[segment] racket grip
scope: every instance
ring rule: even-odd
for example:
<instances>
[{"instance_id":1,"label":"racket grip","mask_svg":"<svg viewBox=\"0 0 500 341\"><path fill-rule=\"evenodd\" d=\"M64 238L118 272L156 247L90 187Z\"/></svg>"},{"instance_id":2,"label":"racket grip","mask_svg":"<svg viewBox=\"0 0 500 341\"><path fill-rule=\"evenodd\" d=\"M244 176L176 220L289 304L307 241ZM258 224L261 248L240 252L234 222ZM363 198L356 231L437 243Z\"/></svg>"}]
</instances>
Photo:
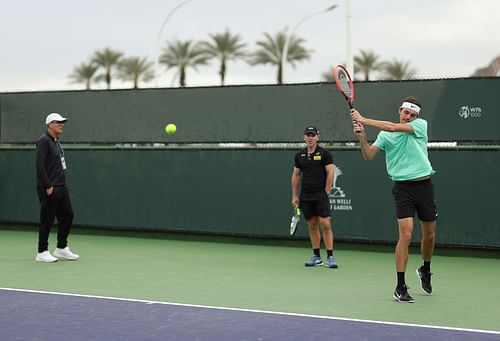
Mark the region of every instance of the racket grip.
<instances>
[{"instance_id":1,"label":"racket grip","mask_svg":"<svg viewBox=\"0 0 500 341\"><path fill-rule=\"evenodd\" d=\"M358 124L356 122L356 126L354 128L354 132L357 133L361 133L362 131Z\"/></svg>"}]
</instances>

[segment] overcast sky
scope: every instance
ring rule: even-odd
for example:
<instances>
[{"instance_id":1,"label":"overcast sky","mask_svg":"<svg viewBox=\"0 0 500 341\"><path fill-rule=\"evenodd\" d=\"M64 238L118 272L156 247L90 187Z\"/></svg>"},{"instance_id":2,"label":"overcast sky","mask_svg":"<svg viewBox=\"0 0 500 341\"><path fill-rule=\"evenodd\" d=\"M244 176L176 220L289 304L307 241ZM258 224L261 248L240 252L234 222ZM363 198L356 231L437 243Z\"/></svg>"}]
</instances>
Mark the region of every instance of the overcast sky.
<instances>
[{"instance_id":1,"label":"overcast sky","mask_svg":"<svg viewBox=\"0 0 500 341\"><path fill-rule=\"evenodd\" d=\"M0 92L42 90L83 89L82 85L70 84L68 77L74 67L89 60L93 53L106 47L123 52L125 56L147 57L152 61L157 54L157 42L162 24L171 11L183 1L177 0L0 0ZM396 59L410 62L417 71L417 78L467 77L478 68L485 66L500 53L500 0L352 0L352 51L355 56L361 49L376 52L382 60ZM191 0L180 7L167 22L161 38L162 47L175 38L181 40L206 40L210 33L221 33L228 29L234 34L239 34L250 50L254 50L256 41L262 39L264 31L273 35L287 27L291 28L307 15L321 11L334 4L339 6L334 10L308 19L297 28L294 34L306 40L305 47L313 51L311 60L297 64L295 69L287 65L284 77L287 83L320 81L321 74L337 63L344 63L346 59L346 0ZM226 84L274 84L276 80L276 68L269 66L250 66L242 61L228 63ZM217 62L213 61L210 65L187 71L187 86L219 85ZM172 86L175 71L163 69L159 86ZM130 86L116 81L114 87ZM157 86L154 81L141 87Z\"/></svg>"}]
</instances>

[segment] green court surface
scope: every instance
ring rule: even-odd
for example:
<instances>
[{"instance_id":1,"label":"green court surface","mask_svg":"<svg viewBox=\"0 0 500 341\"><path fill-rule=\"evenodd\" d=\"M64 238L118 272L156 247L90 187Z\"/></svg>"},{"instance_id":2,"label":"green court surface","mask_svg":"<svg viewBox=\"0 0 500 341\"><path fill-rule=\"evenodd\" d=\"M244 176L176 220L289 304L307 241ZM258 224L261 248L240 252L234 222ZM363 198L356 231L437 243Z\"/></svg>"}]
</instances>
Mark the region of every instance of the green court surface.
<instances>
[{"instance_id":1,"label":"green court surface","mask_svg":"<svg viewBox=\"0 0 500 341\"><path fill-rule=\"evenodd\" d=\"M329 269L324 267L306 268L303 264L311 252L306 242L291 243L287 240L270 242L238 239L207 238L157 233L146 234L116 231L105 233L91 233L77 229L70 237L70 247L82 257L76 262L64 261L48 264L35 262L37 235L36 229L5 227L0 230L0 287L105 296L201 305L284 312L473 329L500 331L500 288L500 256L498 251L484 252L472 252L464 250L437 250L432 263L434 293L430 297L421 293L415 271L421 261L417 250L410 257L407 282L415 299L415 304L404 304L393 301L392 294L395 284L394 259L391 247L368 247L337 243L335 254L340 269ZM50 237L51 251L55 244L55 232Z\"/></svg>"}]
</instances>

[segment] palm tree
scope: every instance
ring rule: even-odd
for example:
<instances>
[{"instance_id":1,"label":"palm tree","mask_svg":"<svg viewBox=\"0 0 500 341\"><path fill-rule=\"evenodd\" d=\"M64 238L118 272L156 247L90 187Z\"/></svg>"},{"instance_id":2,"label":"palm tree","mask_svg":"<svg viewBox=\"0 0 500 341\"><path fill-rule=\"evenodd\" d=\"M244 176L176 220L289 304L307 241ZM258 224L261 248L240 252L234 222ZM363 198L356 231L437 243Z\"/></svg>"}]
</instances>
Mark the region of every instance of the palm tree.
<instances>
[{"instance_id":1,"label":"palm tree","mask_svg":"<svg viewBox=\"0 0 500 341\"><path fill-rule=\"evenodd\" d=\"M198 65L206 65L210 57L203 47L201 43L194 43L189 40L184 42L176 41L172 44L170 44L164 49L164 53L160 56L159 62L166 65L167 69L173 68L177 68L180 76L179 79L179 85L184 88L186 84L186 70L190 67L196 70Z\"/></svg>"},{"instance_id":2,"label":"palm tree","mask_svg":"<svg viewBox=\"0 0 500 341\"><path fill-rule=\"evenodd\" d=\"M491 61L491 63L485 67L479 68L470 76L474 77L495 77L500 76L500 55L499 55Z\"/></svg>"},{"instance_id":3,"label":"palm tree","mask_svg":"<svg viewBox=\"0 0 500 341\"><path fill-rule=\"evenodd\" d=\"M245 43L240 42L241 38L237 35L232 35L227 29L226 32L221 34L210 34L211 41L202 43L208 55L214 58L218 58L220 62L219 74L221 81L221 85L224 85L227 68L227 61L245 57L247 54L244 48L247 47Z\"/></svg>"},{"instance_id":4,"label":"palm tree","mask_svg":"<svg viewBox=\"0 0 500 341\"><path fill-rule=\"evenodd\" d=\"M139 80L147 82L154 78L153 63L147 61L147 58L130 57L121 60L118 66L119 78L125 81L129 81L129 80L133 82L133 88L137 90Z\"/></svg>"},{"instance_id":5,"label":"palm tree","mask_svg":"<svg viewBox=\"0 0 500 341\"><path fill-rule=\"evenodd\" d=\"M333 67L330 67L330 69L326 71L324 71L321 75L321 77L322 81L329 82L335 82L335 80L333 74Z\"/></svg>"},{"instance_id":6,"label":"palm tree","mask_svg":"<svg viewBox=\"0 0 500 341\"><path fill-rule=\"evenodd\" d=\"M360 50L360 55L354 57L355 69L355 73L361 72L363 73L365 82L369 80L370 72L379 70L383 67L383 63L379 61L379 56L371 51L364 50Z\"/></svg>"},{"instance_id":7,"label":"palm tree","mask_svg":"<svg viewBox=\"0 0 500 341\"><path fill-rule=\"evenodd\" d=\"M269 64L278 66L277 80L278 84L282 84L283 74L282 56L287 35L285 29L284 31L278 32L274 38L269 33L264 33L265 40L261 41L257 41L257 45L261 47L253 54L253 58L249 61L251 65L262 64ZM306 40L291 35L287 53L287 57L285 62L289 62L295 68L295 62L307 60L311 57L312 50L308 50L304 48L303 44Z\"/></svg>"},{"instance_id":8,"label":"palm tree","mask_svg":"<svg viewBox=\"0 0 500 341\"><path fill-rule=\"evenodd\" d=\"M391 62L385 62L383 65L384 72L385 74L385 78L389 80L400 80L413 78L417 74L417 70L411 67L409 61L399 61L395 59Z\"/></svg>"},{"instance_id":9,"label":"palm tree","mask_svg":"<svg viewBox=\"0 0 500 341\"><path fill-rule=\"evenodd\" d=\"M117 67L120 60L123 54L118 51L114 51L108 48L103 49L105 50L95 52L91 62L95 63L98 66L104 68L104 74L98 75L98 80L100 81L104 80L107 84L107 88L110 89L111 85L112 76L111 75L113 68Z\"/></svg>"},{"instance_id":10,"label":"palm tree","mask_svg":"<svg viewBox=\"0 0 500 341\"><path fill-rule=\"evenodd\" d=\"M68 76L72 81L70 83L85 83L86 90L90 90L91 82L95 80L95 74L98 68L99 67L91 63L83 63L78 66L74 67L73 73Z\"/></svg>"}]
</instances>

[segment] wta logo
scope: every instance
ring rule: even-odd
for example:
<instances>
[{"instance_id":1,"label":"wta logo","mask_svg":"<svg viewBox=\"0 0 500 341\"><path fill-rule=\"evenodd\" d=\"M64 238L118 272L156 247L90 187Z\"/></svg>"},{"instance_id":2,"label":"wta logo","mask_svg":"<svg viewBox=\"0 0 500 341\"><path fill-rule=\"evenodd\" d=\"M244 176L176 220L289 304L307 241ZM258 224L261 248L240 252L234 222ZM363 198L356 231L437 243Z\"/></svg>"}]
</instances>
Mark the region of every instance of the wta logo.
<instances>
[{"instance_id":1,"label":"wta logo","mask_svg":"<svg viewBox=\"0 0 500 341\"><path fill-rule=\"evenodd\" d=\"M459 110L458 114L461 118L465 119L474 118L480 118L482 115L482 111L481 107L471 107L467 105L468 106L462 106Z\"/></svg>"}]
</instances>

